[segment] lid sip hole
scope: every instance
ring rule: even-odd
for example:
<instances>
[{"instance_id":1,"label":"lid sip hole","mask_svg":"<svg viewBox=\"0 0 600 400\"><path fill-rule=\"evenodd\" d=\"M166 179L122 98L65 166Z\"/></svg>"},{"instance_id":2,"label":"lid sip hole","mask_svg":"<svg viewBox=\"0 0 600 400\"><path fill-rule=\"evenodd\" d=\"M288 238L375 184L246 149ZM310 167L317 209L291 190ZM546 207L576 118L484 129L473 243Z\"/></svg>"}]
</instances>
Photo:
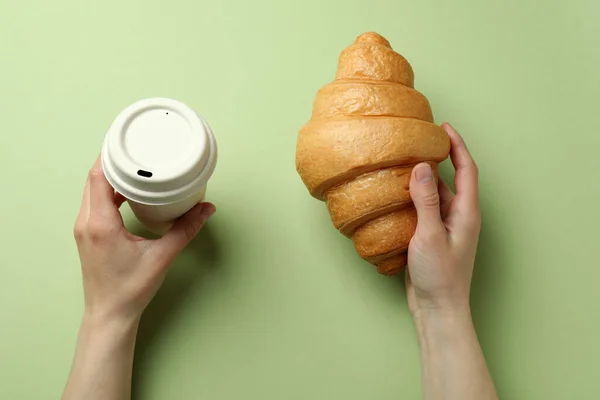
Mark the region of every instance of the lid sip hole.
<instances>
[{"instance_id":1,"label":"lid sip hole","mask_svg":"<svg viewBox=\"0 0 600 400\"><path fill-rule=\"evenodd\" d=\"M148 171L142 170L138 170L137 173L140 176L148 178L152 177L153 173Z\"/></svg>"}]
</instances>

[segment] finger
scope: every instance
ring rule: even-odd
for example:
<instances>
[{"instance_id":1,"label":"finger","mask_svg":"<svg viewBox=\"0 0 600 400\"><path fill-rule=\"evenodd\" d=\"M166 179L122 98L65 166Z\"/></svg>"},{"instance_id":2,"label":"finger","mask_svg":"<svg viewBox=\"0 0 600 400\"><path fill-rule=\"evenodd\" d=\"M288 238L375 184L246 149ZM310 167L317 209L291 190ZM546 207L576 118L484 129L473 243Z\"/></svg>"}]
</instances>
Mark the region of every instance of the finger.
<instances>
[{"instance_id":1,"label":"finger","mask_svg":"<svg viewBox=\"0 0 600 400\"><path fill-rule=\"evenodd\" d=\"M450 139L451 145L450 157L456 171L455 176L456 200L457 207L466 212L478 210L478 169L463 139L453 127L447 123L442 124Z\"/></svg>"},{"instance_id":2,"label":"finger","mask_svg":"<svg viewBox=\"0 0 600 400\"><path fill-rule=\"evenodd\" d=\"M118 210L122 205L126 200L126 199L123 195L118 192L115 192L114 195L114 203Z\"/></svg>"},{"instance_id":3,"label":"finger","mask_svg":"<svg viewBox=\"0 0 600 400\"><path fill-rule=\"evenodd\" d=\"M440 197L440 207L442 219L445 219L451 204L451 202L455 195L446 183L441 179L439 179L438 184L438 190Z\"/></svg>"},{"instance_id":4,"label":"finger","mask_svg":"<svg viewBox=\"0 0 600 400\"><path fill-rule=\"evenodd\" d=\"M449 204L452 199L453 199L455 195L448 185L441 179L439 179L438 184L438 190L440 197L440 202L442 207Z\"/></svg>"},{"instance_id":5,"label":"finger","mask_svg":"<svg viewBox=\"0 0 600 400\"><path fill-rule=\"evenodd\" d=\"M154 243L159 254L163 255L167 261L172 261L189 243L200 231L205 223L216 211L215 206L209 203L200 203L189 211L177 221L165 235Z\"/></svg>"},{"instance_id":6,"label":"finger","mask_svg":"<svg viewBox=\"0 0 600 400\"><path fill-rule=\"evenodd\" d=\"M432 169L430 165L426 163L420 163L412 170L410 185L410 194L417 212L418 222L418 228L421 230L425 229L431 233L439 232L445 229L440 214L440 198Z\"/></svg>"},{"instance_id":7,"label":"finger","mask_svg":"<svg viewBox=\"0 0 600 400\"><path fill-rule=\"evenodd\" d=\"M80 211L80 216L85 219L89 218L90 206L90 182L89 178L90 177L86 178L86 183L84 189L81 206Z\"/></svg>"},{"instance_id":8,"label":"finger","mask_svg":"<svg viewBox=\"0 0 600 400\"><path fill-rule=\"evenodd\" d=\"M107 180L102 169L100 156L92 168L89 173L90 191L90 216L98 215L104 218L116 216L117 210L114 199L115 195L114 190Z\"/></svg>"},{"instance_id":9,"label":"finger","mask_svg":"<svg viewBox=\"0 0 600 400\"><path fill-rule=\"evenodd\" d=\"M90 187L89 178L86 178L86 183L84 188L80 210L75 223L75 228L77 231L81 231L86 223L89 217L90 207Z\"/></svg>"}]
</instances>

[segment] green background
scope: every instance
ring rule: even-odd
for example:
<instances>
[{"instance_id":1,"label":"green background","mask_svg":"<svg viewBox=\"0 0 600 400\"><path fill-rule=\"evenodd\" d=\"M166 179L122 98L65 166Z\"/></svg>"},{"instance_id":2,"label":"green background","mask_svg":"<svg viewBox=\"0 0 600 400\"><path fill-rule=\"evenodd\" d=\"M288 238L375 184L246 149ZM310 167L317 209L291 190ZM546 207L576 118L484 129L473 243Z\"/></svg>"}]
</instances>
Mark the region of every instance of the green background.
<instances>
[{"instance_id":1,"label":"green background","mask_svg":"<svg viewBox=\"0 0 600 400\"><path fill-rule=\"evenodd\" d=\"M82 309L81 277L72 231L87 171L94 161L109 123L124 106L146 96L168 96L188 103L207 119L216 133L221 157L208 194L219 210L195 243L178 259L166 283L144 316L137 347L133 386L135 399L420 399L420 360L413 325L407 310L402 278L384 278L356 255L351 242L333 229L324 204L310 198L294 169L296 132L308 120L316 91L334 77L338 54L362 32L373 30L383 34L414 66L417 88L430 99L437 122L451 121L463 135L480 166L483 227L472 293L473 314L484 352L502 399L597 399L600 392L600 328L598 170L600 79L600 4L596 1L340 1L183 1L1 1L0 6L0 264L0 399L48 399L60 396L70 365ZM448 161L441 168L446 178L453 174Z\"/></svg>"}]
</instances>

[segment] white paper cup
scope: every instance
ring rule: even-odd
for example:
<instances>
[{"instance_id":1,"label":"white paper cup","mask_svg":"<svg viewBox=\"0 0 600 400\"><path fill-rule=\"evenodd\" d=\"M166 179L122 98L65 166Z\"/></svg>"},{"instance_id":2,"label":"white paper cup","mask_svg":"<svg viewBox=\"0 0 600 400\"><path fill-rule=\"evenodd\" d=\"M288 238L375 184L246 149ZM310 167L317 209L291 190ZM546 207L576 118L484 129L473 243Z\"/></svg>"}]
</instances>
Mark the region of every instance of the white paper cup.
<instances>
[{"instance_id":1,"label":"white paper cup","mask_svg":"<svg viewBox=\"0 0 600 400\"><path fill-rule=\"evenodd\" d=\"M163 234L180 217L200 202L204 201L207 183L215 168L217 159L217 145L211 129L204 119L186 105L178 101L165 98L152 98L139 101L127 107L116 117L105 138L101 157L104 174L114 189L125 197L138 220L150 230L158 234Z\"/></svg>"}]
</instances>

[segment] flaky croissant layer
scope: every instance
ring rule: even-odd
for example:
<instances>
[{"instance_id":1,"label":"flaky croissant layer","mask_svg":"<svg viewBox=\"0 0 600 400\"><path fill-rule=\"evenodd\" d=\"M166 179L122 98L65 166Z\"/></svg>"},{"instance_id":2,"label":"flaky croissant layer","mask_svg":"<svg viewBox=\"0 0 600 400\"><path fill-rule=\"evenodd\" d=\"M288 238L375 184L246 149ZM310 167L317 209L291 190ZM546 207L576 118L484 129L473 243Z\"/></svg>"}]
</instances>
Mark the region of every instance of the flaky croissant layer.
<instances>
[{"instance_id":1,"label":"flaky croissant layer","mask_svg":"<svg viewBox=\"0 0 600 400\"><path fill-rule=\"evenodd\" d=\"M296 150L296 168L302 180L312 196L325 202L334 225L341 233L352 239L360 257L377 266L379 272L385 275L395 275L406 265L408 246L416 228L417 216L409 192L410 175L414 165L427 161L433 168L437 180L437 164L447 158L450 150L450 142L444 130L434 123L431 107L426 97L414 88L414 73L408 61L393 49L385 38L375 32L368 32L359 36L354 43L342 51L335 80L321 88L316 96L310 121L299 131Z\"/></svg>"}]
</instances>

